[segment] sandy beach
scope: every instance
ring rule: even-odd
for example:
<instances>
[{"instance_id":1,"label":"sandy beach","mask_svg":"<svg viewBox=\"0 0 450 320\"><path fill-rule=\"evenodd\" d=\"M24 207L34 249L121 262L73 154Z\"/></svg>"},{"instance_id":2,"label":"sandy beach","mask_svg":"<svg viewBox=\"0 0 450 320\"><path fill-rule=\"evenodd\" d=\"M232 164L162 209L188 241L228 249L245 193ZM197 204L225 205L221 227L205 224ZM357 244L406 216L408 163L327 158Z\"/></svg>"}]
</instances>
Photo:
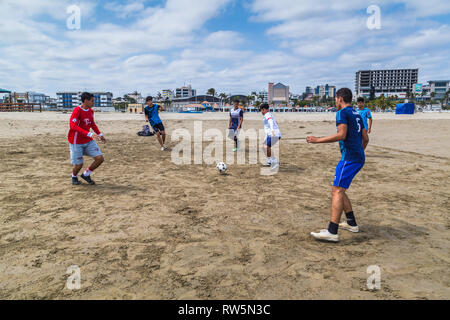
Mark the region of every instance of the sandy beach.
<instances>
[{"instance_id":1,"label":"sandy beach","mask_svg":"<svg viewBox=\"0 0 450 320\"><path fill-rule=\"evenodd\" d=\"M67 137L69 114L45 113L0 113L0 162L2 169L0 188L0 299L450 299L450 221L450 113L425 113L412 116L397 116L393 114L376 114L365 168L357 177L348 193L362 231L359 235L340 231L341 243L327 244L314 241L308 233L327 227L331 197L331 185L340 153L337 145L308 145L305 140L306 135L324 136L336 132L335 114L275 114L283 133L279 174L272 176L260 176L260 165L229 165L227 176L219 175L214 165L174 165L170 152L161 152L154 137L139 137L135 134L145 125L143 115L117 114L96 114L96 122L108 140L108 144L99 144L105 156L106 162L94 175L97 186L71 186L71 170ZM202 121L203 130L216 128L226 133L227 114L217 113L194 115L162 113L169 136L169 146L176 147L169 135L177 129L184 128L193 133L194 121ZM367 267L377 265L381 270L381 290L367 290ZM68 267L78 265L81 271L81 290L69 290L66 286ZM244 129L262 129L262 115L245 114Z\"/></svg>"}]
</instances>

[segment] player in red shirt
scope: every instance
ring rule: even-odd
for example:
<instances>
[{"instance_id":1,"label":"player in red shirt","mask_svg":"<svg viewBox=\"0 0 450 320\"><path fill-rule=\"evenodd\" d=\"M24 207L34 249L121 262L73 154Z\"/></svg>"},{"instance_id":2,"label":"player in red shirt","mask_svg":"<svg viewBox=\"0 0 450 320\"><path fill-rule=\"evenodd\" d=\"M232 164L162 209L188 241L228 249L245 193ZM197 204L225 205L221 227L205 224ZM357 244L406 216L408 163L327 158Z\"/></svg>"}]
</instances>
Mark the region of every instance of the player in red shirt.
<instances>
[{"instance_id":1,"label":"player in red shirt","mask_svg":"<svg viewBox=\"0 0 450 320\"><path fill-rule=\"evenodd\" d=\"M94 161L80 177L91 185L95 185L95 182L90 177L93 171L97 169L104 161L104 157L95 141L101 141L106 143L106 139L102 135L94 121L94 112L92 108L94 104L94 97L92 94L86 92L81 95L82 105L74 109L70 120L70 128L68 138L70 145L71 162L73 166L72 179L72 185L81 185L78 179L78 174L83 166L83 156L89 156L94 158ZM91 128L94 132L90 132Z\"/></svg>"}]
</instances>

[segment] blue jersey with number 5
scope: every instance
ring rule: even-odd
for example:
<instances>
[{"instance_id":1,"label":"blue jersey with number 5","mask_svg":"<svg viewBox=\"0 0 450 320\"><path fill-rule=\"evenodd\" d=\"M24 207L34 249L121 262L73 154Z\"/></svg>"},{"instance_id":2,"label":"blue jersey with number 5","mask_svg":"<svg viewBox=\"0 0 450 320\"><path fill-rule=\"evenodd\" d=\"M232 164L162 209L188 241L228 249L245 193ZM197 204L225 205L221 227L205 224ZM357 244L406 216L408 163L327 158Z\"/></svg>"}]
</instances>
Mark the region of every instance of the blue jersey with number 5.
<instances>
[{"instance_id":1,"label":"blue jersey with number 5","mask_svg":"<svg viewBox=\"0 0 450 320\"><path fill-rule=\"evenodd\" d=\"M340 141L340 145L342 156L342 161L356 162L361 163L365 163L365 155L362 143L362 131L364 128L363 120L359 113L350 106L337 112L336 119L336 125L342 124L346 124L348 128L347 131L347 135L346 140Z\"/></svg>"}]
</instances>

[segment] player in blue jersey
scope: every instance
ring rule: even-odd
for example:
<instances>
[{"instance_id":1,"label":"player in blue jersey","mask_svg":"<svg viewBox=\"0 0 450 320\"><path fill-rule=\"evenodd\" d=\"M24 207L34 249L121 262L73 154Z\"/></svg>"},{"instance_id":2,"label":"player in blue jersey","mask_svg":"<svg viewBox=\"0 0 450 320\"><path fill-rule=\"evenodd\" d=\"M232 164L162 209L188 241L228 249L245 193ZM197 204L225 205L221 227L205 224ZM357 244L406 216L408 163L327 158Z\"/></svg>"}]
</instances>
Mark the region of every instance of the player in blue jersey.
<instances>
[{"instance_id":1,"label":"player in blue jersey","mask_svg":"<svg viewBox=\"0 0 450 320\"><path fill-rule=\"evenodd\" d=\"M312 136L307 137L307 143L330 143L339 142L342 155L342 159L337 166L332 191L331 221L327 230L322 230L318 233L310 233L313 237L319 240L334 242L339 242L338 230L339 228L356 233L360 231L356 222L351 203L345 192L350 186L354 178L363 167L365 163L365 150L369 142L369 138L367 132L364 127L362 119L358 112L353 109L352 104L352 100L353 96L351 90L347 88L342 88L336 94L336 103L338 110L336 117L337 134L323 138L319 138ZM340 224L341 217L344 210L348 221Z\"/></svg>"},{"instance_id":2,"label":"player in blue jersey","mask_svg":"<svg viewBox=\"0 0 450 320\"><path fill-rule=\"evenodd\" d=\"M152 127L156 134L157 139L161 146L161 151L168 150L165 143L166 137L165 128L159 116L159 110L165 111L163 107L153 103L153 97L150 96L146 98L146 106L144 110L146 121L148 121Z\"/></svg>"},{"instance_id":3,"label":"player in blue jersey","mask_svg":"<svg viewBox=\"0 0 450 320\"><path fill-rule=\"evenodd\" d=\"M365 107L365 99L361 97L357 99L358 111L362 118L364 126L364 127L369 135L372 131L372 127L373 121L371 112L369 108Z\"/></svg>"},{"instance_id":4,"label":"player in blue jersey","mask_svg":"<svg viewBox=\"0 0 450 320\"><path fill-rule=\"evenodd\" d=\"M235 107L230 110L229 129L229 133L228 137L234 140L235 144L235 148L232 150L237 153L239 146L239 142L238 138L240 131L242 127L244 112L239 106L240 103L239 100L235 100L234 102L234 106Z\"/></svg>"}]
</instances>

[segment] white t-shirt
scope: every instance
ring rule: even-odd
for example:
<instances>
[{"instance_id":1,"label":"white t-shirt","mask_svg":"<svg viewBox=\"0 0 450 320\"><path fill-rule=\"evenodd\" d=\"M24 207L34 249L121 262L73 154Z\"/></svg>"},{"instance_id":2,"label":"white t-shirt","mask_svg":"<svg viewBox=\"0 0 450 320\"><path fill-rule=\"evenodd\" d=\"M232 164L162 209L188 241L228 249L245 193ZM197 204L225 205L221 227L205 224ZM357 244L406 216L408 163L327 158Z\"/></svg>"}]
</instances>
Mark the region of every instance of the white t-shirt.
<instances>
[{"instance_id":1,"label":"white t-shirt","mask_svg":"<svg viewBox=\"0 0 450 320\"><path fill-rule=\"evenodd\" d=\"M272 136L273 133L277 136L281 138L281 133L279 129L279 127L276 120L274 118L270 112L269 112L264 115L264 128L267 136Z\"/></svg>"}]
</instances>

